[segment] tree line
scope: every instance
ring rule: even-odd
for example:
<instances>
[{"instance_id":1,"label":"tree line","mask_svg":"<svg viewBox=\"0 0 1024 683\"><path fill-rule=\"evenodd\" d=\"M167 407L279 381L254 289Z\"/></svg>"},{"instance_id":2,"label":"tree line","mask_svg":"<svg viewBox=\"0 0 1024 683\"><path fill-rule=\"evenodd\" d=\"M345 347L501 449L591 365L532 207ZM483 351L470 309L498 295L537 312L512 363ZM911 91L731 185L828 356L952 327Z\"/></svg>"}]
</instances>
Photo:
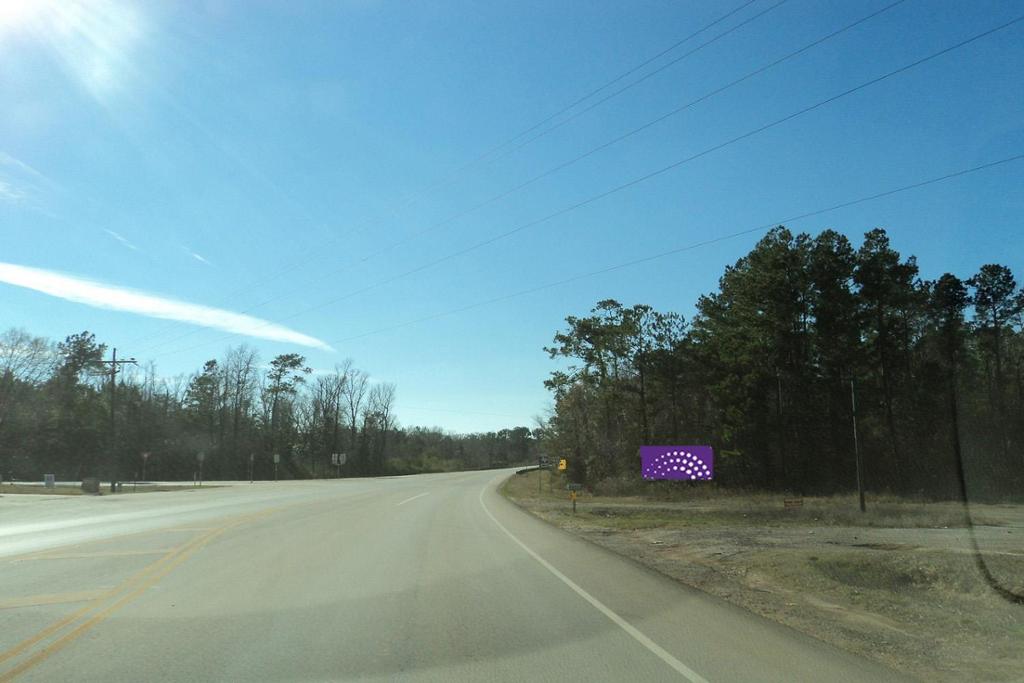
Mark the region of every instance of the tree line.
<instances>
[{"instance_id":1,"label":"tree line","mask_svg":"<svg viewBox=\"0 0 1024 683\"><path fill-rule=\"evenodd\" d=\"M585 317L570 316L547 352L562 365L546 382L555 400L547 431L550 448L570 458L573 477L593 483L610 480L639 482L638 446L642 444L710 444L715 448L718 485L800 493L846 492L855 486L854 418L867 489L947 499L961 495L961 473L971 499L1019 498L1024 487L1024 297L1008 267L989 263L964 280L949 272L934 280L922 279L916 259L898 254L884 229L870 230L856 248L844 235L829 229L814 236L778 226L721 275L717 290L699 298L692 320L642 304L630 307L604 299Z\"/></svg>"},{"instance_id":2,"label":"tree line","mask_svg":"<svg viewBox=\"0 0 1024 683\"><path fill-rule=\"evenodd\" d=\"M401 427L395 409L396 385L375 381L347 359L328 373L313 373L300 353L280 354L264 365L257 350L245 345L229 348L222 358L208 360L196 373L168 378L158 376L155 364L122 367L112 388L109 366L102 363L109 349L90 332L74 334L57 343L17 328L0 334L0 471L6 479L39 480L48 472L63 480L77 480L90 476L115 479L188 480L201 473L206 479L257 479L282 478L367 476L476 469L524 463L536 458L539 433L524 426L480 434L452 434L437 428ZM345 453L347 462L339 468L332 464L333 453Z\"/></svg>"}]
</instances>

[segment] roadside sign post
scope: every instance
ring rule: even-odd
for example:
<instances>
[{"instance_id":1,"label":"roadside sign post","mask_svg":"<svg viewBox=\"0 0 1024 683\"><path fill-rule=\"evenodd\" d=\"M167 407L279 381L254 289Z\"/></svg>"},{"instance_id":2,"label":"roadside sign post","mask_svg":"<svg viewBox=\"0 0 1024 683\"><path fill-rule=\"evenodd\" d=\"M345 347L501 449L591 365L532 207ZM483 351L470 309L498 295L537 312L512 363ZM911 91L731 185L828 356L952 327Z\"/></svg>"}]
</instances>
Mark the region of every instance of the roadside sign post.
<instances>
[{"instance_id":1,"label":"roadside sign post","mask_svg":"<svg viewBox=\"0 0 1024 683\"><path fill-rule=\"evenodd\" d=\"M340 467L346 463L347 457L346 453L332 453L332 463L336 468L336 477L340 479Z\"/></svg>"},{"instance_id":2,"label":"roadside sign post","mask_svg":"<svg viewBox=\"0 0 1024 683\"><path fill-rule=\"evenodd\" d=\"M142 452L141 455L143 463L142 468L142 480L146 482L146 467L148 459L150 455L150 452Z\"/></svg>"},{"instance_id":3,"label":"roadside sign post","mask_svg":"<svg viewBox=\"0 0 1024 683\"><path fill-rule=\"evenodd\" d=\"M44 474L44 484L45 488L52 489L55 487L55 474Z\"/></svg>"},{"instance_id":4,"label":"roadside sign post","mask_svg":"<svg viewBox=\"0 0 1024 683\"><path fill-rule=\"evenodd\" d=\"M200 487L202 486L203 476L202 472L203 462L205 458L205 454L204 451L200 451L197 453L198 467L198 483Z\"/></svg>"},{"instance_id":5,"label":"roadside sign post","mask_svg":"<svg viewBox=\"0 0 1024 683\"><path fill-rule=\"evenodd\" d=\"M570 483L566 485L566 489L570 492L570 499L572 503L573 514L577 513L576 512L576 503L578 495L578 492L583 490L583 484L577 483Z\"/></svg>"},{"instance_id":6,"label":"roadside sign post","mask_svg":"<svg viewBox=\"0 0 1024 683\"><path fill-rule=\"evenodd\" d=\"M254 453L250 453L249 458L249 472L250 484L254 483L253 471L254 463Z\"/></svg>"},{"instance_id":7,"label":"roadside sign post","mask_svg":"<svg viewBox=\"0 0 1024 683\"><path fill-rule=\"evenodd\" d=\"M576 513L576 501L578 497L579 492L583 490L583 484L579 483L570 483L566 485L566 487L570 494L570 499L573 504L573 512Z\"/></svg>"},{"instance_id":8,"label":"roadside sign post","mask_svg":"<svg viewBox=\"0 0 1024 683\"><path fill-rule=\"evenodd\" d=\"M274 479L276 483L278 480L278 467L280 460L280 453L273 453L274 471Z\"/></svg>"},{"instance_id":9,"label":"roadside sign post","mask_svg":"<svg viewBox=\"0 0 1024 683\"><path fill-rule=\"evenodd\" d=\"M550 463L546 455L538 455L538 494L540 494L542 490L543 477L542 476L542 470L546 469L550 470ZM551 487L550 480L550 474L549 477L549 491Z\"/></svg>"}]
</instances>

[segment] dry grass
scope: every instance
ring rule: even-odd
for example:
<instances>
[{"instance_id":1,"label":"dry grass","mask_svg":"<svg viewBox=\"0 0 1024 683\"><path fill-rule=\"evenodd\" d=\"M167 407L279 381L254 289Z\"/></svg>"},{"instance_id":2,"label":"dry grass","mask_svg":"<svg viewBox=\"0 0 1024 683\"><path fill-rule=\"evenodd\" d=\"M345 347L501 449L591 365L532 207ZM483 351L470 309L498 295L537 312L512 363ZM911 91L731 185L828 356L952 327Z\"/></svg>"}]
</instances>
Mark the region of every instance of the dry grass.
<instances>
[{"instance_id":1,"label":"dry grass","mask_svg":"<svg viewBox=\"0 0 1024 683\"><path fill-rule=\"evenodd\" d=\"M0 495L14 494L57 495L82 495L83 493L80 487L70 486L56 486L52 488L46 488L42 486L4 483L0 487Z\"/></svg>"}]
</instances>

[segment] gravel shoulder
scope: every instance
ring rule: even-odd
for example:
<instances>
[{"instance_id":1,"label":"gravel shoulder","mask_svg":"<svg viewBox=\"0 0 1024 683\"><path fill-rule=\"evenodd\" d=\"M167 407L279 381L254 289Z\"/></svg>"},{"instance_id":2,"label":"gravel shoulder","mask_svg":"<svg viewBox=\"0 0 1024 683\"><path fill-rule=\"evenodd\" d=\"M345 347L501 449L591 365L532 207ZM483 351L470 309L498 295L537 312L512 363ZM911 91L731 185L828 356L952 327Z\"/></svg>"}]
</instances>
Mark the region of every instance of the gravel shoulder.
<instances>
[{"instance_id":1,"label":"gravel shoulder","mask_svg":"<svg viewBox=\"0 0 1024 683\"><path fill-rule=\"evenodd\" d=\"M562 483L544 473L543 491L538 494L537 473L510 477L501 493L535 516L659 571L682 582L842 648L876 660L926 681L1024 681L1024 606L1009 603L994 592L978 569L972 534L993 577L1004 587L1024 594L1024 505L971 505L972 530L967 527L962 505L869 498L867 514L860 514L852 497L806 498L799 509L785 509L782 495L725 495L670 502L633 497L581 495L574 515Z\"/></svg>"}]
</instances>

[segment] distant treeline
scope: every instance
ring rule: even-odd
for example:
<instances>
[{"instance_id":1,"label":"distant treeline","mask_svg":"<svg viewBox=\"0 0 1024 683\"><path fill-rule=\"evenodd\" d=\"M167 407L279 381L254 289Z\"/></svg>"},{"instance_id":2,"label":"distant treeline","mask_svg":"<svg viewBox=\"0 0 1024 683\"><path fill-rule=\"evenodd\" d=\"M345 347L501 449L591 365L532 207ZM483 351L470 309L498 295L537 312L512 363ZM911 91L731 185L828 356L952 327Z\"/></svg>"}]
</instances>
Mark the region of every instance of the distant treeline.
<instances>
[{"instance_id":1,"label":"distant treeline","mask_svg":"<svg viewBox=\"0 0 1024 683\"><path fill-rule=\"evenodd\" d=\"M400 427L395 410L395 386L374 382L348 360L331 373L314 375L300 354L281 354L264 367L256 350L246 346L229 349L221 360L208 360L198 372L169 379L159 378L154 365L127 366L118 374L113 412L109 367L99 362L108 357L107 347L86 331L57 343L14 328L0 335L0 471L5 479L40 480L48 472L65 481L91 476L122 479L179 480L198 474L200 456L206 479L248 479L251 459L255 479L274 477L273 454L280 455L279 478L382 475L476 469L524 463L536 459L539 435L525 426L480 434L450 434L437 429ZM346 453L347 463L339 469L331 464L332 453Z\"/></svg>"},{"instance_id":2,"label":"distant treeline","mask_svg":"<svg viewBox=\"0 0 1024 683\"><path fill-rule=\"evenodd\" d=\"M963 460L968 494L974 500L1020 497L1024 491L1024 297L1008 268L990 263L965 280L948 273L933 281L921 279L915 257L902 258L881 228L867 232L859 248L835 231L795 235L780 225L722 274L717 291L700 298L692 321L642 305L626 307L613 300L600 301L588 317L570 317L548 352L568 365L545 382L555 396L555 411L546 432L555 450L570 457L574 476L592 482L639 479L638 444L713 444L719 485L804 493L849 491L856 486L852 397L856 395L857 429L867 490L945 498L958 497L958 450Z\"/></svg>"}]
</instances>

